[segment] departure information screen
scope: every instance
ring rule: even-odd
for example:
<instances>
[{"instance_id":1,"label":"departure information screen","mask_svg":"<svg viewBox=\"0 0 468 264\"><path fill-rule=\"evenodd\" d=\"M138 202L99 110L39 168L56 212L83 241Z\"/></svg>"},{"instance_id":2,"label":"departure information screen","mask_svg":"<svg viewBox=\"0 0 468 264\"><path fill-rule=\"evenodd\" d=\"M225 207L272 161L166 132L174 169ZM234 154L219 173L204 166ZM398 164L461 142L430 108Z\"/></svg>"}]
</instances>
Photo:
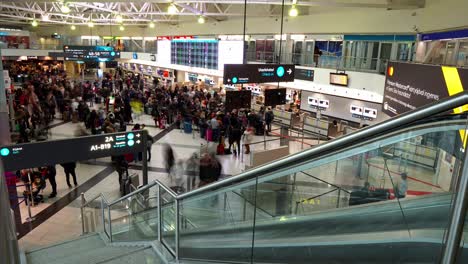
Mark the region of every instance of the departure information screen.
<instances>
[{"instance_id":1,"label":"departure information screen","mask_svg":"<svg viewBox=\"0 0 468 264\"><path fill-rule=\"evenodd\" d=\"M208 40L188 39L184 40L181 39L177 40L171 40L171 64L210 69L218 69L218 44L219 44L217 40Z\"/></svg>"},{"instance_id":2,"label":"departure information screen","mask_svg":"<svg viewBox=\"0 0 468 264\"><path fill-rule=\"evenodd\" d=\"M69 162L93 159L103 157L114 156L145 151L145 146L143 140L146 136L147 131L133 131L128 132L91 136L81 137L69 139L31 143L19 144L8 146L0 146L0 158L2 158L6 171L15 171L21 169L38 167L48 165L52 165Z\"/></svg>"},{"instance_id":3,"label":"departure information screen","mask_svg":"<svg viewBox=\"0 0 468 264\"><path fill-rule=\"evenodd\" d=\"M111 61L116 58L120 58L120 51L115 51L113 47L109 46L75 46L65 45L64 48L64 56L65 60L72 61Z\"/></svg>"}]
</instances>

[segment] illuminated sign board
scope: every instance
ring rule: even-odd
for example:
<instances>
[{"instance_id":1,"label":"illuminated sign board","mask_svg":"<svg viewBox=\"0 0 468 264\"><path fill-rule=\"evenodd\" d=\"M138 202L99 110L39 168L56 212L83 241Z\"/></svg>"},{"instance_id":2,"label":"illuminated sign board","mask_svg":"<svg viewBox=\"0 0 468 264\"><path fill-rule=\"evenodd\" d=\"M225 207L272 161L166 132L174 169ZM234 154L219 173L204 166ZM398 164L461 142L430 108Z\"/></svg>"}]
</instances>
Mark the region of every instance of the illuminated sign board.
<instances>
[{"instance_id":1,"label":"illuminated sign board","mask_svg":"<svg viewBox=\"0 0 468 264\"><path fill-rule=\"evenodd\" d=\"M302 69L296 68L295 77L295 79L302 80L310 81L314 81L314 70L306 69Z\"/></svg>"},{"instance_id":2,"label":"illuminated sign board","mask_svg":"<svg viewBox=\"0 0 468 264\"><path fill-rule=\"evenodd\" d=\"M76 61L80 60L81 61L85 60L92 61L110 61L116 58L120 58L120 51L115 51L113 47L109 46L73 46L65 45L64 48L64 54L65 60L72 61Z\"/></svg>"},{"instance_id":3,"label":"illuminated sign board","mask_svg":"<svg viewBox=\"0 0 468 264\"><path fill-rule=\"evenodd\" d=\"M146 131L133 131L93 136L88 136L69 139L31 143L19 144L8 146L0 146L0 157L3 161L6 171L15 171L21 169L38 167L47 165L51 165L69 162L93 159L104 157L121 155L129 153L135 153L145 151L145 145Z\"/></svg>"},{"instance_id":4,"label":"illuminated sign board","mask_svg":"<svg viewBox=\"0 0 468 264\"><path fill-rule=\"evenodd\" d=\"M234 84L257 83L282 82L293 82L295 74L295 66L287 64L225 64L224 67L223 84Z\"/></svg>"},{"instance_id":5,"label":"illuminated sign board","mask_svg":"<svg viewBox=\"0 0 468 264\"><path fill-rule=\"evenodd\" d=\"M344 73L330 73L330 84L334 85L345 86L347 87L348 85L348 75Z\"/></svg>"},{"instance_id":6,"label":"illuminated sign board","mask_svg":"<svg viewBox=\"0 0 468 264\"><path fill-rule=\"evenodd\" d=\"M387 67L382 111L390 116L396 116L450 96L462 91L468 90L468 69L464 68L458 68L450 66L431 65L397 62L389 62Z\"/></svg>"}]
</instances>

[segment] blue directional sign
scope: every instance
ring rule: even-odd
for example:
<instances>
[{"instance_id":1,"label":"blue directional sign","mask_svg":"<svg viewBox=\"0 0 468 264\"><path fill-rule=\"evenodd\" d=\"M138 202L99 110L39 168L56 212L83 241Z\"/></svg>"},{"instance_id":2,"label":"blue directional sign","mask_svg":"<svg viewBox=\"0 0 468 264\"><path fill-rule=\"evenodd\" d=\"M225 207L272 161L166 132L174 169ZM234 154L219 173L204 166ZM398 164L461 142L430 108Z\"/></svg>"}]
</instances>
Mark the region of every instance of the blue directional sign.
<instances>
[{"instance_id":1,"label":"blue directional sign","mask_svg":"<svg viewBox=\"0 0 468 264\"><path fill-rule=\"evenodd\" d=\"M258 83L281 82L293 82L295 74L295 66L286 64L225 64L224 67L223 84L237 84Z\"/></svg>"}]
</instances>

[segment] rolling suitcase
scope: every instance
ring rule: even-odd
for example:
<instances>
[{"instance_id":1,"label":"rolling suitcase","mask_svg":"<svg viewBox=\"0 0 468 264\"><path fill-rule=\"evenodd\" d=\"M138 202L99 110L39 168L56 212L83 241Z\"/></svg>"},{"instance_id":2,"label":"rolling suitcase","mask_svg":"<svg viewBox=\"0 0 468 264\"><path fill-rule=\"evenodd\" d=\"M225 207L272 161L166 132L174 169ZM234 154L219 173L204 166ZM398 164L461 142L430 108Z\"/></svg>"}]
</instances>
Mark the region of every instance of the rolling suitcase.
<instances>
[{"instance_id":1,"label":"rolling suitcase","mask_svg":"<svg viewBox=\"0 0 468 264\"><path fill-rule=\"evenodd\" d=\"M73 112L72 117L72 123L78 123L79 121L79 119L78 112Z\"/></svg>"},{"instance_id":2,"label":"rolling suitcase","mask_svg":"<svg viewBox=\"0 0 468 264\"><path fill-rule=\"evenodd\" d=\"M206 140L208 141L212 141L213 137L213 130L209 128L208 128L206 132Z\"/></svg>"}]
</instances>

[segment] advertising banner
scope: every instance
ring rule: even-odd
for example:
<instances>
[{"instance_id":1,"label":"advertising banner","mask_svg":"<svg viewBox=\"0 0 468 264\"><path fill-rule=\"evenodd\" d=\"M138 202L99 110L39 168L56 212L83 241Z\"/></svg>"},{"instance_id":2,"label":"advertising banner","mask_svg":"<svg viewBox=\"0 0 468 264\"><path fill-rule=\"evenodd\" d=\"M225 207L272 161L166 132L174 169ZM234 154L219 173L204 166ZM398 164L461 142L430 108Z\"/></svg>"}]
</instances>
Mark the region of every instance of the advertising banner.
<instances>
[{"instance_id":1,"label":"advertising banner","mask_svg":"<svg viewBox=\"0 0 468 264\"><path fill-rule=\"evenodd\" d=\"M391 116L395 116L420 107L433 102L456 94L461 92L468 87L468 69L457 68L448 66L416 64L410 63L389 62L387 69L384 93L383 108L383 112Z\"/></svg>"}]
</instances>

